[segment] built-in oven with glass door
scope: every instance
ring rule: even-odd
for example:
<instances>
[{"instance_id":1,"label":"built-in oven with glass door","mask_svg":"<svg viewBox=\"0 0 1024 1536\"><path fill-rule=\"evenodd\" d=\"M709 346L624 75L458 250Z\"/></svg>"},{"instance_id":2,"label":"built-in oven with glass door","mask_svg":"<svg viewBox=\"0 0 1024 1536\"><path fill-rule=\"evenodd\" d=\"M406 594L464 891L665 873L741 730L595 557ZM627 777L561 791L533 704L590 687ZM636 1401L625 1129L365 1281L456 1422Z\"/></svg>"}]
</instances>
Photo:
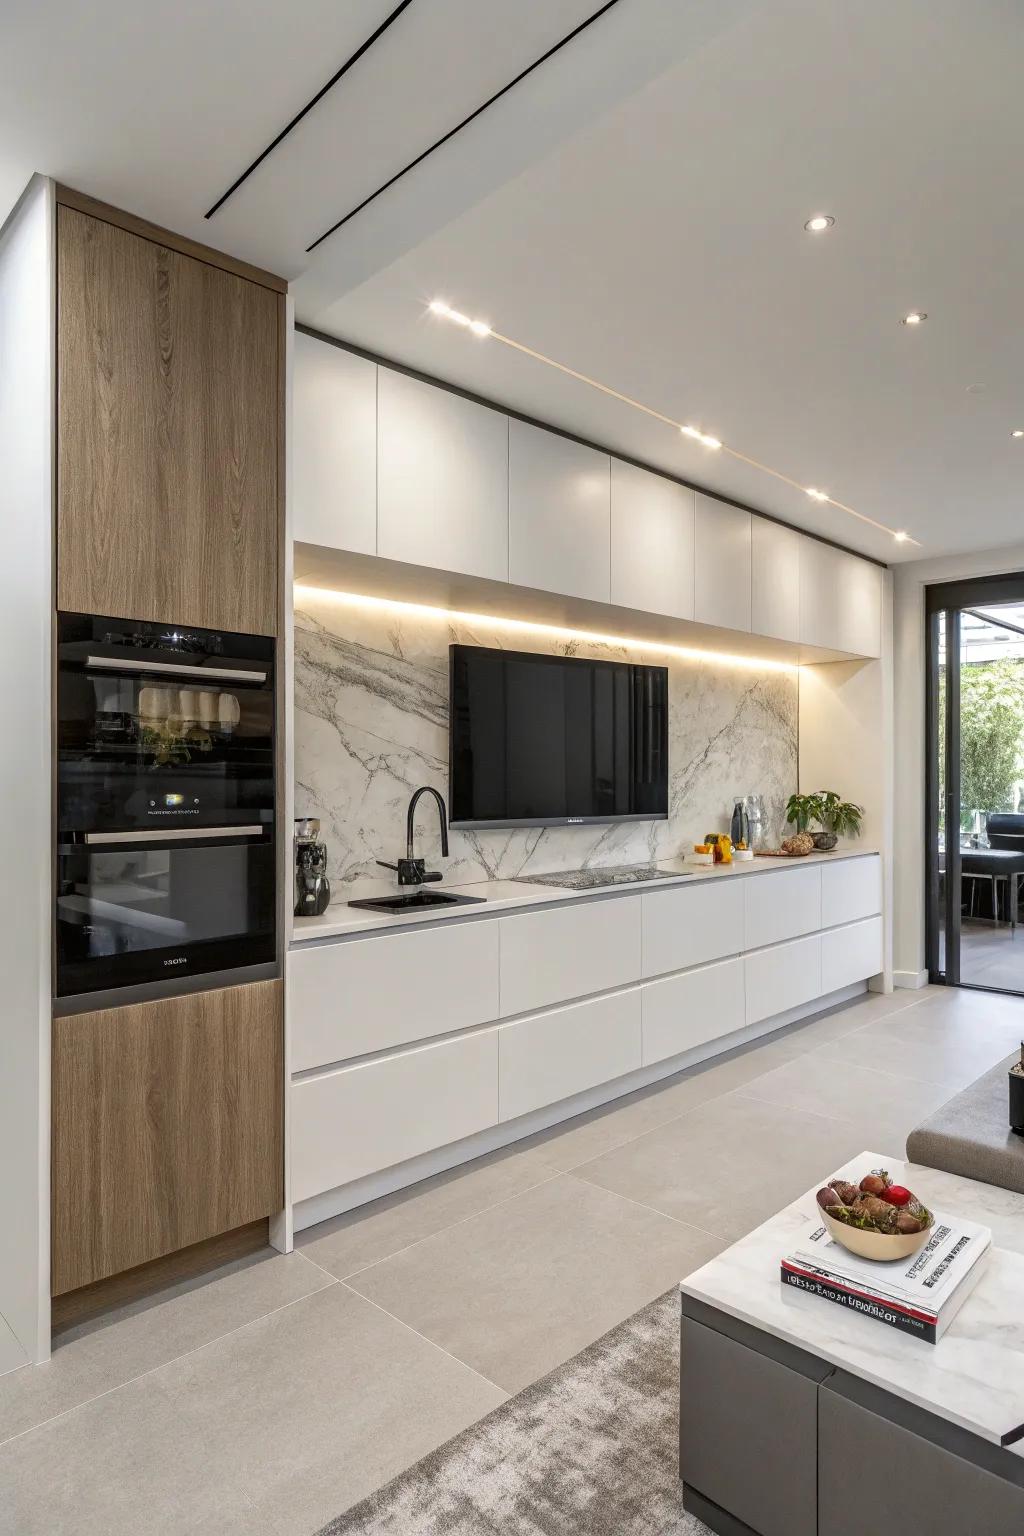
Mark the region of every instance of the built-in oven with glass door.
<instances>
[{"instance_id":1,"label":"built-in oven with glass door","mask_svg":"<svg viewBox=\"0 0 1024 1536\"><path fill-rule=\"evenodd\" d=\"M222 979L245 980L276 974L274 642L268 638L66 613L58 615L57 737L56 991L60 1010L99 1006L111 992L119 1002L159 995Z\"/></svg>"}]
</instances>

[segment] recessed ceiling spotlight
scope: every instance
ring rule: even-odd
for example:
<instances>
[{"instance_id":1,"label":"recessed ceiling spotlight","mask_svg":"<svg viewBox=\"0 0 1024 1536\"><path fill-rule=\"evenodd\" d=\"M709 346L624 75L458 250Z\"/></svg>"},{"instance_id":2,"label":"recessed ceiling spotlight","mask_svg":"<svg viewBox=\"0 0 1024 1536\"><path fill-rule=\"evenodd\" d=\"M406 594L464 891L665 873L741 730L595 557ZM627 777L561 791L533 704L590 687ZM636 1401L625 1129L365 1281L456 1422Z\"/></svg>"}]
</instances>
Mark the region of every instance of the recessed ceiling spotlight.
<instances>
[{"instance_id":1,"label":"recessed ceiling spotlight","mask_svg":"<svg viewBox=\"0 0 1024 1536\"><path fill-rule=\"evenodd\" d=\"M835 220L833 216L825 214L820 214L812 217L805 222L804 227L807 231L816 233L824 231L834 226Z\"/></svg>"},{"instance_id":2,"label":"recessed ceiling spotlight","mask_svg":"<svg viewBox=\"0 0 1024 1536\"><path fill-rule=\"evenodd\" d=\"M920 324L927 320L928 316L926 312L920 311L911 311L901 321L902 324L908 326L915 326Z\"/></svg>"},{"instance_id":3,"label":"recessed ceiling spotlight","mask_svg":"<svg viewBox=\"0 0 1024 1536\"><path fill-rule=\"evenodd\" d=\"M1019 428L1011 430L1011 438L1018 439L1024 438L1024 428Z\"/></svg>"},{"instance_id":4,"label":"recessed ceiling spotlight","mask_svg":"<svg viewBox=\"0 0 1024 1536\"><path fill-rule=\"evenodd\" d=\"M721 449L723 445L720 439L703 431L692 425L688 424L680 427L681 433L699 442L704 446L713 450Z\"/></svg>"},{"instance_id":5,"label":"recessed ceiling spotlight","mask_svg":"<svg viewBox=\"0 0 1024 1536\"><path fill-rule=\"evenodd\" d=\"M820 502L826 502L830 499L828 493L819 489L812 487L807 487L806 494L811 498Z\"/></svg>"},{"instance_id":6,"label":"recessed ceiling spotlight","mask_svg":"<svg viewBox=\"0 0 1024 1536\"><path fill-rule=\"evenodd\" d=\"M898 542L905 542L910 538L906 531L901 530L894 533L893 537Z\"/></svg>"}]
</instances>

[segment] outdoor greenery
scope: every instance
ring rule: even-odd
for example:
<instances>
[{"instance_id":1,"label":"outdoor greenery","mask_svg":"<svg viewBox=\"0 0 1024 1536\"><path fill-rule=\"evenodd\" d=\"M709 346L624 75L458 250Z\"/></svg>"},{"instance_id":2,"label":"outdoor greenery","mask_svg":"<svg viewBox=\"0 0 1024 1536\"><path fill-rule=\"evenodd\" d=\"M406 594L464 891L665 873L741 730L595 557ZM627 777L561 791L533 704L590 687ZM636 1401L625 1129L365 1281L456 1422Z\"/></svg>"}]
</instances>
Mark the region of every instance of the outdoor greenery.
<instances>
[{"instance_id":1,"label":"outdoor greenery","mask_svg":"<svg viewBox=\"0 0 1024 1536\"><path fill-rule=\"evenodd\" d=\"M1024 663L1010 658L981 664L963 664L960 675L961 787L960 801L967 826L973 811L1014 810L1014 790L1024 774Z\"/></svg>"}]
</instances>

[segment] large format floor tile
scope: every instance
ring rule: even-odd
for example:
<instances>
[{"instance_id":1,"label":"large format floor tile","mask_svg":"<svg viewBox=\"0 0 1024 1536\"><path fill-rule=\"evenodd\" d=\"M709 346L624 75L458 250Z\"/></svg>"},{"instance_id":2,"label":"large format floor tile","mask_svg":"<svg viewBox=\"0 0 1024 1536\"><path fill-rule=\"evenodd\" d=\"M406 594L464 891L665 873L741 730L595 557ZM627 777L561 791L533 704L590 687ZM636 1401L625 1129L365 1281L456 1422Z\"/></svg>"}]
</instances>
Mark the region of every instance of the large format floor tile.
<instances>
[{"instance_id":1,"label":"large format floor tile","mask_svg":"<svg viewBox=\"0 0 1024 1536\"><path fill-rule=\"evenodd\" d=\"M562 1176L357 1275L349 1284L510 1392L516 1392L574 1354L718 1252L722 1246L707 1235L569 1176Z\"/></svg>"},{"instance_id":2,"label":"large format floor tile","mask_svg":"<svg viewBox=\"0 0 1024 1536\"><path fill-rule=\"evenodd\" d=\"M502 1391L340 1283L333 1286L160 1370L155 1378L189 1430L199 1437L213 1463L227 1469L239 1480L255 1510L252 1531L310 1532L505 1400Z\"/></svg>"},{"instance_id":3,"label":"large format floor tile","mask_svg":"<svg viewBox=\"0 0 1024 1536\"><path fill-rule=\"evenodd\" d=\"M886 1071L947 1087L947 1097L968 1085L1010 1053L1024 1033L1024 1002L1005 998L989 999L986 994L950 990L945 996L931 997L921 1006L870 1025L854 1034L820 1048L821 1056L843 1063L854 1050L858 1061L877 1061Z\"/></svg>"},{"instance_id":4,"label":"large format floor tile","mask_svg":"<svg viewBox=\"0 0 1024 1536\"><path fill-rule=\"evenodd\" d=\"M538 1151L522 1150L515 1146L429 1179L346 1214L317 1224L297 1235L296 1244L302 1253L341 1279L553 1177L553 1169Z\"/></svg>"},{"instance_id":5,"label":"large format floor tile","mask_svg":"<svg viewBox=\"0 0 1024 1536\"><path fill-rule=\"evenodd\" d=\"M239 1536L258 1529L235 1466L221 1458L189 1425L150 1375L106 1395L50 1423L0 1445L0 1533L4 1536L159 1536Z\"/></svg>"},{"instance_id":6,"label":"large format floor tile","mask_svg":"<svg viewBox=\"0 0 1024 1536\"><path fill-rule=\"evenodd\" d=\"M728 1240L736 1240L864 1148L861 1130L845 1122L732 1094L706 1104L643 1137L578 1168L574 1175Z\"/></svg>"},{"instance_id":7,"label":"large format floor tile","mask_svg":"<svg viewBox=\"0 0 1024 1536\"><path fill-rule=\"evenodd\" d=\"M167 1290L154 1300L124 1307L87 1326L69 1332L56 1339L51 1361L0 1378L0 1441L46 1421L331 1283L330 1277L300 1255L267 1254L236 1262Z\"/></svg>"}]
</instances>

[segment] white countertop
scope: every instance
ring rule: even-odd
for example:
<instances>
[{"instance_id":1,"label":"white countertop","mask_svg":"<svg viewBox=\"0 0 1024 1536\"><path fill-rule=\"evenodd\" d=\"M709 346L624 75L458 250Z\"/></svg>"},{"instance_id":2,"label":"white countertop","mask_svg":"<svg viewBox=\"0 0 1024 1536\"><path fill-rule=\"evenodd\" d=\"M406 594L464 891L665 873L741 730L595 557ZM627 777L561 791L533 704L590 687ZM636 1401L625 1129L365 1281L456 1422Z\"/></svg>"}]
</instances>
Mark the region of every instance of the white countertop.
<instances>
[{"instance_id":1,"label":"white countertop","mask_svg":"<svg viewBox=\"0 0 1024 1536\"><path fill-rule=\"evenodd\" d=\"M682 1292L828 1361L998 1445L1024 1422L1024 1196L875 1153L864 1153L840 1170L824 1168L815 1188L688 1277L681 1285ZM781 1283L779 1263L815 1208L816 1190L835 1174L856 1182L875 1167L885 1167L930 1207L990 1226L994 1245L984 1274L941 1340L935 1346ZM1024 1457L1024 1440L1006 1448Z\"/></svg>"},{"instance_id":2,"label":"white countertop","mask_svg":"<svg viewBox=\"0 0 1024 1536\"><path fill-rule=\"evenodd\" d=\"M343 938L460 918L482 917L538 905L553 905L661 890L681 883L692 884L757 875L877 854L878 849L853 847L826 853L814 853L801 858L756 857L726 865L689 865L680 859L659 862L656 867L675 877L579 891L516 880L497 880L435 887L451 894L484 899L480 905L462 905L395 914L350 907L343 902L333 903L322 916L294 919L292 947L324 939ZM399 888L394 884L370 894L394 894Z\"/></svg>"}]
</instances>

